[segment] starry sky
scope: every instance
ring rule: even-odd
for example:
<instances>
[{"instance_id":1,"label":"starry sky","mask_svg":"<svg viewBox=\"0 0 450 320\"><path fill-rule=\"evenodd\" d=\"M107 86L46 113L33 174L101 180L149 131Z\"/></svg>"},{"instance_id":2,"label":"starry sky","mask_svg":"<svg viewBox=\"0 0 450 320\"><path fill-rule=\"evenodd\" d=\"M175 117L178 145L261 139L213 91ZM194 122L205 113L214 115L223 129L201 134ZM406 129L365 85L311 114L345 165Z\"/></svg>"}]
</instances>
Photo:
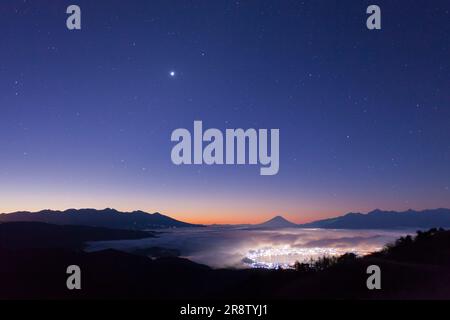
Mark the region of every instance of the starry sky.
<instances>
[{"instance_id":1,"label":"starry sky","mask_svg":"<svg viewBox=\"0 0 450 320\"><path fill-rule=\"evenodd\" d=\"M366 212L376 208L398 210L450 207L450 2L446 0L422 1L333 1L329 0L301 1L245 1L99 0L93 1L1 0L0 10L0 211L111 207L121 210L159 211L185 221L205 223L237 223L262 221L275 215L282 215L296 222L304 222L351 212ZM273 176L259 176L259 166L175 166L171 161L171 132L177 128L193 129L193 120L202 120L204 128L280 128L280 172ZM366 6L375 3L382 8L382 30L369 31L366 27ZM82 31L69 31L66 27L66 7L71 4L80 5L82 13Z\"/></svg>"}]
</instances>

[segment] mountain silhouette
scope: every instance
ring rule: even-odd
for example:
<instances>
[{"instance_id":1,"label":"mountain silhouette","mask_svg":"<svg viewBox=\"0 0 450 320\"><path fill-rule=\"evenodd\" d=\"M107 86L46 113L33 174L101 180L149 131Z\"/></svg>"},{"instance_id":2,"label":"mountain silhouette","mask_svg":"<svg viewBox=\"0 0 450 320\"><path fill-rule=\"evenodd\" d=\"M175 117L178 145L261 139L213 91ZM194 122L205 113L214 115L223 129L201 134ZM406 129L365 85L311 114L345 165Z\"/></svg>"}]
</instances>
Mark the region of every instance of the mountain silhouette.
<instances>
[{"instance_id":1,"label":"mountain silhouette","mask_svg":"<svg viewBox=\"0 0 450 320\"><path fill-rule=\"evenodd\" d=\"M284 217L280 216L275 216L275 217L267 221L260 224L254 225L251 227L256 228L272 228L270 229L296 227L298 226L298 225L287 220Z\"/></svg>"},{"instance_id":2,"label":"mountain silhouette","mask_svg":"<svg viewBox=\"0 0 450 320\"><path fill-rule=\"evenodd\" d=\"M402 212L390 211L384 211L377 209L366 214L358 213L349 213L343 216L328 219L320 220L298 226L305 228L318 228L341 229L381 229L404 228L446 228L450 228L450 209L440 208L438 209L432 209L417 211L410 209Z\"/></svg>"},{"instance_id":3,"label":"mountain silhouette","mask_svg":"<svg viewBox=\"0 0 450 320\"><path fill-rule=\"evenodd\" d=\"M180 221L161 214L157 212L152 214L141 211L125 212L121 212L114 209L107 208L102 210L90 209L70 209L63 211L44 210L37 212L29 212L25 211L6 214L0 214L0 222L43 222L62 225L77 225L123 229L139 230L159 228L188 227L201 226Z\"/></svg>"}]
</instances>

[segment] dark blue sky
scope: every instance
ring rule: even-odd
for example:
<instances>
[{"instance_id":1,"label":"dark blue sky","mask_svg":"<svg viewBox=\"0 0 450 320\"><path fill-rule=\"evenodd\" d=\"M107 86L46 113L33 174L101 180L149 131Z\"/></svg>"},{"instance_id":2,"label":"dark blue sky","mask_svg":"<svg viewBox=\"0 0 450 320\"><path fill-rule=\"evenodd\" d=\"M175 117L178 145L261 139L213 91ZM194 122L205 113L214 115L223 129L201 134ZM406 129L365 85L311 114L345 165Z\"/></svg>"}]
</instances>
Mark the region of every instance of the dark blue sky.
<instances>
[{"instance_id":1,"label":"dark blue sky","mask_svg":"<svg viewBox=\"0 0 450 320\"><path fill-rule=\"evenodd\" d=\"M160 211L184 220L204 222L237 222L258 221L275 214L282 214L296 221L305 221L351 211L367 211L375 208L394 209L450 207L450 1L162 1L4 1L0 5L0 211L29 210L76 207L114 207L125 210ZM183 127L192 130L193 120L202 120L205 128L280 128L280 172L274 176L259 176L259 166L174 166L170 158L172 130ZM66 7L77 3L82 9L82 31L69 31L66 27ZM366 28L366 9L369 4L380 5L382 13L382 30L370 31Z\"/></svg>"}]
</instances>

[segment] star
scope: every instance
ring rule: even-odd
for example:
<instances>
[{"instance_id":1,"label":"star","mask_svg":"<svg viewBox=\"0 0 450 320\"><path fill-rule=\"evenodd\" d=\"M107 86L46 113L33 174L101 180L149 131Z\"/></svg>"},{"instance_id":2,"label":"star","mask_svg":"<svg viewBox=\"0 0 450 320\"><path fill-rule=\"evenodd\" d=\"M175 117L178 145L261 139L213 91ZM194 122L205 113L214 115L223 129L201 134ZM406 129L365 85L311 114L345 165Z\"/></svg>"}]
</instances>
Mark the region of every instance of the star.
<instances>
[{"instance_id":1,"label":"star","mask_svg":"<svg viewBox=\"0 0 450 320\"><path fill-rule=\"evenodd\" d=\"M170 71L169 73L170 77L175 77L176 73L175 71Z\"/></svg>"}]
</instances>

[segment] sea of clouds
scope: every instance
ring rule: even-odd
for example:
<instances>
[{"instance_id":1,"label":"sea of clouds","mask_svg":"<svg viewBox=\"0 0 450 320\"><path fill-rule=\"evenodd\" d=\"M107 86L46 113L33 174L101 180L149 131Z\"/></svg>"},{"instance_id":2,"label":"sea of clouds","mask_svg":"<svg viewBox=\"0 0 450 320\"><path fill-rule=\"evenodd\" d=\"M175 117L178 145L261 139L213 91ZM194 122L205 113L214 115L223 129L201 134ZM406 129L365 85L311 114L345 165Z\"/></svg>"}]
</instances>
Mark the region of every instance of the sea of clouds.
<instances>
[{"instance_id":1,"label":"sea of clouds","mask_svg":"<svg viewBox=\"0 0 450 320\"><path fill-rule=\"evenodd\" d=\"M109 241L90 242L87 251L94 251L112 248L129 252L152 247L158 247L178 250L181 256L198 263L202 263L215 268L230 268L260 267L273 268L278 266L287 267L297 261L307 261L325 255L340 255L350 251L360 255L379 250L385 245L406 234L413 233L405 230L390 231L386 230L340 230L292 228L271 230L261 230L244 227L207 227L205 228L186 228L163 230L157 237L137 240Z\"/></svg>"}]
</instances>

